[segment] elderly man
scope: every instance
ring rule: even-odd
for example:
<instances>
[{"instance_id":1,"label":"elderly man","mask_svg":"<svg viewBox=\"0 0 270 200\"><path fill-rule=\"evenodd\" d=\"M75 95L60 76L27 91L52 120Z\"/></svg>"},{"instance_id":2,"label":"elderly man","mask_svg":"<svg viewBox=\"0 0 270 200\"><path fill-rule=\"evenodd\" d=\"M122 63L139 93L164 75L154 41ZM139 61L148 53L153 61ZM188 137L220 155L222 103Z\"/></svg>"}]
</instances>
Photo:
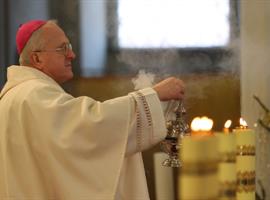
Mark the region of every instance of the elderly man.
<instances>
[{"instance_id":1,"label":"elderly man","mask_svg":"<svg viewBox=\"0 0 270 200\"><path fill-rule=\"evenodd\" d=\"M18 30L16 38L17 48L20 55L20 66L9 66L8 71L8 80L0 94L0 199L65 200L109 200L116 199L139 200L149 199L141 152L146 149L164 139L166 132L164 113L161 102L182 99L184 94L183 84L181 80L171 77L160 82L152 87L133 92L125 96L103 102L99 102L89 97L81 97L75 98L64 91L59 84L69 80L73 77L72 68L72 61L75 57L71 44L62 29L52 21L33 20L22 25Z\"/></svg>"}]
</instances>

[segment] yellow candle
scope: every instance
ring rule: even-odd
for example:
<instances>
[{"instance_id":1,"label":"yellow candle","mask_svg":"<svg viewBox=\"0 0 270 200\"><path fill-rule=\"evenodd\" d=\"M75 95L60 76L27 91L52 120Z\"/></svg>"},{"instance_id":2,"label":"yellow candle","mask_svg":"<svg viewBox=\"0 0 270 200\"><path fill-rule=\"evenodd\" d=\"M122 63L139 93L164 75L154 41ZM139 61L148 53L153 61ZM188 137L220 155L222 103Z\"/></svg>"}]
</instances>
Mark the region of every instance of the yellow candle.
<instances>
[{"instance_id":1,"label":"yellow candle","mask_svg":"<svg viewBox=\"0 0 270 200\"><path fill-rule=\"evenodd\" d=\"M192 120L191 126L192 132L191 137L184 137L182 140L182 145L180 153L180 158L182 159L183 165L180 169L179 178L179 199L203 200L204 199L217 199L219 190L218 189L218 159L217 142L217 138L213 135L211 130L213 125L213 121L206 117L197 117Z\"/></svg>"},{"instance_id":2,"label":"yellow candle","mask_svg":"<svg viewBox=\"0 0 270 200\"><path fill-rule=\"evenodd\" d=\"M218 159L219 157L217 149L217 139L215 136L207 137L202 137L193 136L189 137L184 137L182 141L182 147L180 152L183 165L180 169L178 180L179 191L178 195L179 199L184 200L186 199L193 200L218 199L219 190L218 179Z\"/></svg>"},{"instance_id":3,"label":"yellow candle","mask_svg":"<svg viewBox=\"0 0 270 200\"><path fill-rule=\"evenodd\" d=\"M216 135L218 139L218 148L220 161L218 167L218 176L220 188L219 189L219 199L222 200L235 199L236 197L236 187L237 183L236 178L236 141L235 134L234 134L227 132L221 132L214 135Z\"/></svg>"},{"instance_id":4,"label":"yellow candle","mask_svg":"<svg viewBox=\"0 0 270 200\"><path fill-rule=\"evenodd\" d=\"M238 185L237 186L237 200L254 200L255 198L255 143L255 134L254 130L248 128L247 124L241 117L240 122L240 127L237 128L232 131L236 134L237 154L236 161L237 181Z\"/></svg>"}]
</instances>

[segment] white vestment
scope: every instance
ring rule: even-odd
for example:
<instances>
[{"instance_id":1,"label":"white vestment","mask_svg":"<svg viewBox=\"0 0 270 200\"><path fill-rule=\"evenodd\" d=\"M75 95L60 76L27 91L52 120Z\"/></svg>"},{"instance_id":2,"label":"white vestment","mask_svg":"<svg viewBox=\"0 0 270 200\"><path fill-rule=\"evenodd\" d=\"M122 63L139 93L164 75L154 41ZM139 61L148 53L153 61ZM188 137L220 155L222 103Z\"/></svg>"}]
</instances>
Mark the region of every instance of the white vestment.
<instances>
[{"instance_id":1,"label":"white vestment","mask_svg":"<svg viewBox=\"0 0 270 200\"><path fill-rule=\"evenodd\" d=\"M35 68L20 66L10 66L8 70L8 80L0 94L0 199L25 200L109 200L117 199L136 200L144 200L149 199L141 151L161 141L166 135L164 115L160 101L155 91L150 88L143 89L125 96L103 102L99 102L85 96L76 98L66 93L54 80Z\"/></svg>"}]
</instances>

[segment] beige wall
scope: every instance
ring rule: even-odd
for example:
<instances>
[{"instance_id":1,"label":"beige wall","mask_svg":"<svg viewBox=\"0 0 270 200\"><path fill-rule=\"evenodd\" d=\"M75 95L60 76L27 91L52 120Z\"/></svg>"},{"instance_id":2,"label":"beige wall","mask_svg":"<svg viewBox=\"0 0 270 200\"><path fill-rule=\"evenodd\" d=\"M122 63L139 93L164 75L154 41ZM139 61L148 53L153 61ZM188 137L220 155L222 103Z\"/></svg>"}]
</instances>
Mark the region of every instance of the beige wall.
<instances>
[{"instance_id":1,"label":"beige wall","mask_svg":"<svg viewBox=\"0 0 270 200\"><path fill-rule=\"evenodd\" d=\"M241 3L241 110L242 114L246 119L250 125L254 123L259 116L260 110L257 104L252 97L253 93L254 94L258 95L263 102L270 107L270 1L266 0L242 0Z\"/></svg>"},{"instance_id":2,"label":"beige wall","mask_svg":"<svg viewBox=\"0 0 270 200\"><path fill-rule=\"evenodd\" d=\"M270 109L270 1L266 0L241 0L241 112L243 116L248 122L251 127L263 113L262 110L252 97L255 93L264 103ZM258 183L258 180L262 181L262 185L266 192L266 199L270 200L270 132L259 126L256 129L256 174L257 182L256 189L259 194L262 195L261 191L261 187Z\"/></svg>"}]
</instances>

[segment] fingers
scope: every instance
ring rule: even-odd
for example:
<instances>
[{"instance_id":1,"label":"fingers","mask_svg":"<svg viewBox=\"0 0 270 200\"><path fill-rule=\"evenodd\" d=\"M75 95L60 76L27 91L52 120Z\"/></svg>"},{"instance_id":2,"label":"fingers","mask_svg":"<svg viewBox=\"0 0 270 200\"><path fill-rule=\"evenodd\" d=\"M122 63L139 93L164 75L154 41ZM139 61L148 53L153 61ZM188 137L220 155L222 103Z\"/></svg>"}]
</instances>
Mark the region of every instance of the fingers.
<instances>
[{"instance_id":1,"label":"fingers","mask_svg":"<svg viewBox=\"0 0 270 200\"><path fill-rule=\"evenodd\" d=\"M183 91L182 91L177 94L175 99L173 100L183 100L185 95Z\"/></svg>"},{"instance_id":2,"label":"fingers","mask_svg":"<svg viewBox=\"0 0 270 200\"><path fill-rule=\"evenodd\" d=\"M177 79L176 83L178 87L178 92L177 90L178 96L178 100L182 100L184 98L185 92L185 87L183 81L181 79Z\"/></svg>"},{"instance_id":3,"label":"fingers","mask_svg":"<svg viewBox=\"0 0 270 200\"><path fill-rule=\"evenodd\" d=\"M175 100L182 100L184 98L185 90L184 82L180 79L173 77L171 77L167 79L170 83L169 86L172 93L172 98L170 99Z\"/></svg>"},{"instance_id":4,"label":"fingers","mask_svg":"<svg viewBox=\"0 0 270 200\"><path fill-rule=\"evenodd\" d=\"M174 100L180 100L184 98L185 90L183 81L174 77L170 77L160 82L153 87L154 91L155 89L161 101Z\"/></svg>"},{"instance_id":5,"label":"fingers","mask_svg":"<svg viewBox=\"0 0 270 200\"><path fill-rule=\"evenodd\" d=\"M184 92L181 92L179 96L179 100L183 100L185 95Z\"/></svg>"}]
</instances>

